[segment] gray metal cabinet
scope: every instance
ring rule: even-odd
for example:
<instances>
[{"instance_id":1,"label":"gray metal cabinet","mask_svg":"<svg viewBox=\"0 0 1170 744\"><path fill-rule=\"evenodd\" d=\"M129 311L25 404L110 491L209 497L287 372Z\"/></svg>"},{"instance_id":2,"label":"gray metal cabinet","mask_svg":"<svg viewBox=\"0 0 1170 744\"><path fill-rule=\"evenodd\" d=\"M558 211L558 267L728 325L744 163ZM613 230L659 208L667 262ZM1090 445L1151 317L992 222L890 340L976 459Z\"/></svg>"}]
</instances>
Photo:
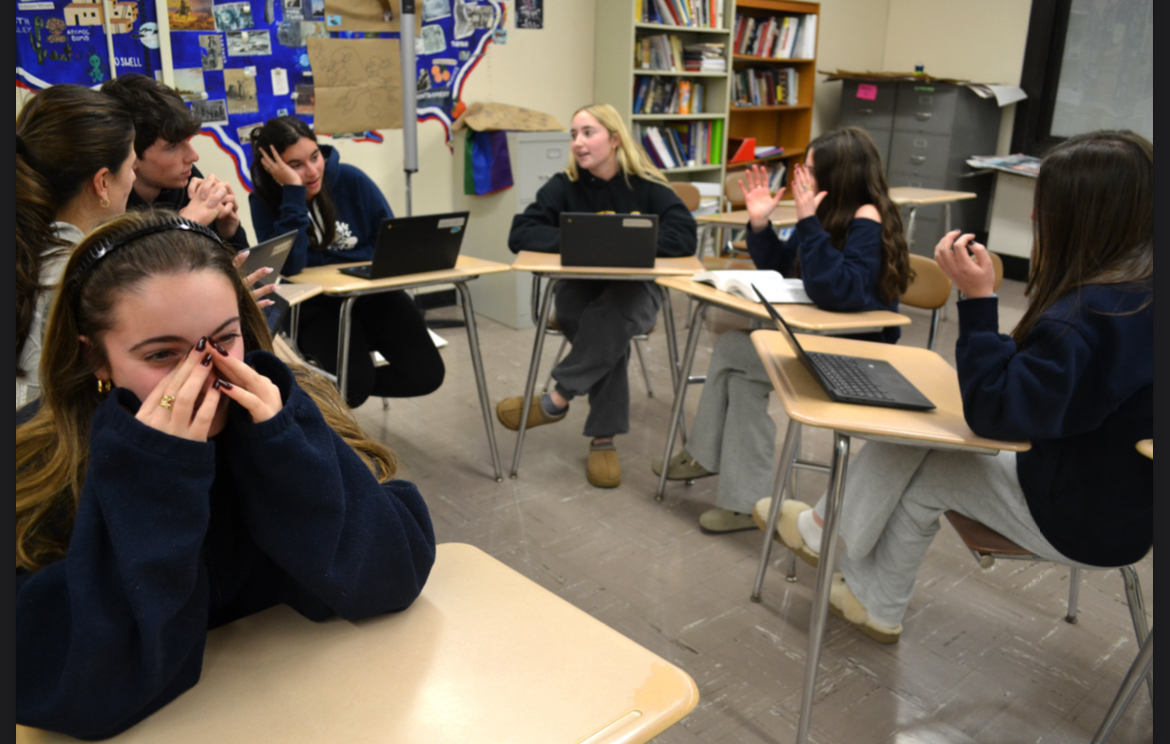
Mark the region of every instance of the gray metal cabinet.
<instances>
[{"instance_id":1,"label":"gray metal cabinet","mask_svg":"<svg viewBox=\"0 0 1170 744\"><path fill-rule=\"evenodd\" d=\"M951 203L952 228L976 233L985 240L990 185L988 180L963 177L972 172L965 162L971 155L994 152L997 144L1001 115L994 99L983 99L966 87L935 82L889 81L880 82L847 79L843 81L839 126L858 126L870 133L885 161L889 187L907 186L975 192L978 198ZM921 255L932 256L934 246L944 233L943 206L918 207L911 251ZM903 219L908 221L908 209L903 209Z\"/></svg>"}]
</instances>

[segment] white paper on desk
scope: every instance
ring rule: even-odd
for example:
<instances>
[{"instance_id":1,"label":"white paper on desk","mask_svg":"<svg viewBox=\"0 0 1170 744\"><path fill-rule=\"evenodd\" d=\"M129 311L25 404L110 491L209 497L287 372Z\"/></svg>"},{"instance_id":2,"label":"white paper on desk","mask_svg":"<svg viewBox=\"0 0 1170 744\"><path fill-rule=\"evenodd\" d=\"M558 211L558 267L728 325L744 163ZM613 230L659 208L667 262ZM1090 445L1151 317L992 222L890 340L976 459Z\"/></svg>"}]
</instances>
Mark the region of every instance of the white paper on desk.
<instances>
[{"instance_id":1,"label":"white paper on desk","mask_svg":"<svg viewBox=\"0 0 1170 744\"><path fill-rule=\"evenodd\" d=\"M759 299L751 287L756 286L770 303L814 304L806 293L801 278L787 279L777 272L770 270L719 270L700 272L691 277L693 281L710 284L716 288L746 300L759 303Z\"/></svg>"},{"instance_id":2,"label":"white paper on desk","mask_svg":"<svg viewBox=\"0 0 1170 744\"><path fill-rule=\"evenodd\" d=\"M994 96L1000 108L1027 98L1027 94L1021 87L990 84L978 84L972 83L965 86L984 99Z\"/></svg>"}]
</instances>

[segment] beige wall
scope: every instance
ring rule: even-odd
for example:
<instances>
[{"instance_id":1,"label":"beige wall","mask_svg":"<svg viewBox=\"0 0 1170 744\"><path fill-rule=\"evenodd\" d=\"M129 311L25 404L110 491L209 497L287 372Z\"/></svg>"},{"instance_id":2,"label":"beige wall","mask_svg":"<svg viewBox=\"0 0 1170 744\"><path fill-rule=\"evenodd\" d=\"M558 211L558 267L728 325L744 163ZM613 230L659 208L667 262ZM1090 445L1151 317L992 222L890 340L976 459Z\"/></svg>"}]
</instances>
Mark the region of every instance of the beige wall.
<instances>
[{"instance_id":1,"label":"beige wall","mask_svg":"<svg viewBox=\"0 0 1170 744\"><path fill-rule=\"evenodd\" d=\"M885 32L890 5L897 0L821 0L818 35L817 70L882 71L883 67ZM824 75L818 75L811 137L816 137L821 133L836 126L839 116L841 81L826 83Z\"/></svg>"}]
</instances>

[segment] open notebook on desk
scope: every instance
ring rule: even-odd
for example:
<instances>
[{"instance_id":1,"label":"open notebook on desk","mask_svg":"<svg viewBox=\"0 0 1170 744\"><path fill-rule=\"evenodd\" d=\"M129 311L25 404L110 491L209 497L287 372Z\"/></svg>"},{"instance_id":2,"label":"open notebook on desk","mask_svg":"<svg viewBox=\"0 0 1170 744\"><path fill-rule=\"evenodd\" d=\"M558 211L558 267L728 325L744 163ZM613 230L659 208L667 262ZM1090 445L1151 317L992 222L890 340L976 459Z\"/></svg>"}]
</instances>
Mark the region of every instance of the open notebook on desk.
<instances>
[{"instance_id":1,"label":"open notebook on desk","mask_svg":"<svg viewBox=\"0 0 1170 744\"><path fill-rule=\"evenodd\" d=\"M753 291L753 285L758 288L769 303L814 304L806 293L801 278L786 279L778 272L770 270L718 270L700 272L691 277L693 281L709 284L720 290L753 302L759 302L757 295Z\"/></svg>"}]
</instances>

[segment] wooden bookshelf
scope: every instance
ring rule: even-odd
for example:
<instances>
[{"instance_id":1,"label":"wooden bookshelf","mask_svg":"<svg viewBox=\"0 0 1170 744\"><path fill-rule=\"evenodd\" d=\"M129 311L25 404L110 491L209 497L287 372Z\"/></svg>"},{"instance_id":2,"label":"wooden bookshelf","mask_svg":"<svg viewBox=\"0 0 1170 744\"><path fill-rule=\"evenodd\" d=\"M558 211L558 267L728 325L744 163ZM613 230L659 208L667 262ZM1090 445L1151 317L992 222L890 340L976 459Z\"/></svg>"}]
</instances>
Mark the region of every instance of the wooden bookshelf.
<instances>
[{"instance_id":1,"label":"wooden bookshelf","mask_svg":"<svg viewBox=\"0 0 1170 744\"><path fill-rule=\"evenodd\" d=\"M690 121L701 122L714 128L719 123L719 163L699 163L663 170L671 180L722 183L725 169L731 60L730 28L734 17L734 0L716 0L722 11L721 23L712 28L641 22L635 11L649 0L596 0L595 68L594 101L608 103L616 108L632 131L653 127L675 126ZM705 43L723 44L727 70L716 72L696 72L646 69L635 66L635 49L644 37L661 34L678 36L682 45ZM673 81L687 79L704 86L703 111L689 114L635 113L634 106L638 83L641 78L656 78Z\"/></svg>"},{"instance_id":2,"label":"wooden bookshelf","mask_svg":"<svg viewBox=\"0 0 1170 744\"><path fill-rule=\"evenodd\" d=\"M746 163L735 163L731 168L736 169L755 163L768 164L783 160L790 174L792 165L803 160L810 140L816 77L816 58L784 58L764 57L733 53L732 60L732 73L750 68L794 68L797 74L797 105L753 106L736 106L729 98L728 137L735 138L755 137L758 147L775 146L784 147L784 154ZM817 16L817 38L813 49L819 49L820 24L818 3L781 0L736 0L727 21L733 46L735 41L736 16L743 15L764 19L774 16ZM732 85L729 79L729 97Z\"/></svg>"}]
</instances>

